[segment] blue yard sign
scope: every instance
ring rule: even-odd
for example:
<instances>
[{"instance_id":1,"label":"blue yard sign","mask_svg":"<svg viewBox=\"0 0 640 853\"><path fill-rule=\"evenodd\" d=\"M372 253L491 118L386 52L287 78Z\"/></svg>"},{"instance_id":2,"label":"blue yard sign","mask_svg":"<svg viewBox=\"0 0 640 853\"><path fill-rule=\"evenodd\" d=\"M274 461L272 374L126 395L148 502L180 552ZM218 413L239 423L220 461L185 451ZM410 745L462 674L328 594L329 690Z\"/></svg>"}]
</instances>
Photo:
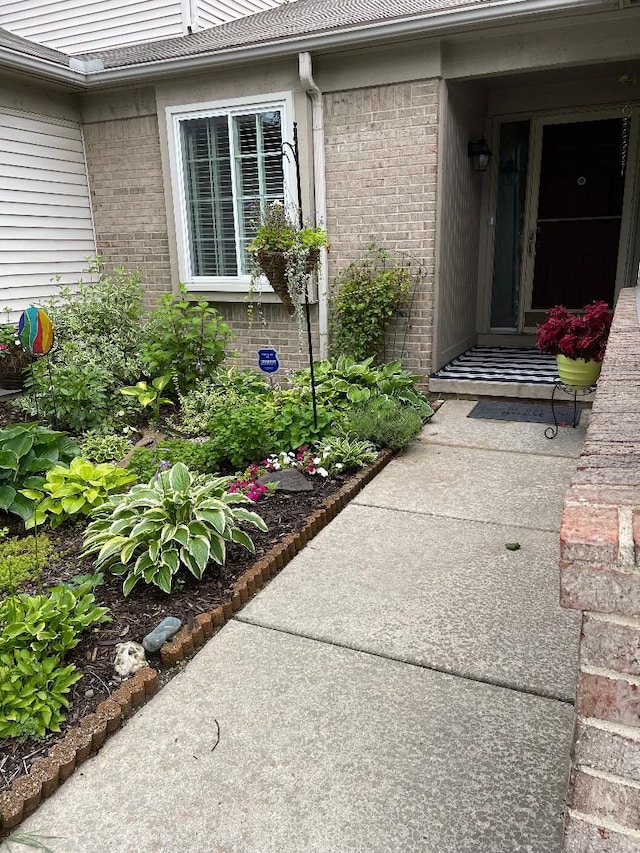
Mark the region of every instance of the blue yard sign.
<instances>
[{"instance_id":1,"label":"blue yard sign","mask_svg":"<svg viewBox=\"0 0 640 853\"><path fill-rule=\"evenodd\" d=\"M259 368L264 372L269 374L274 373L279 369L279 362L277 357L277 353L275 349L258 349L258 360Z\"/></svg>"}]
</instances>

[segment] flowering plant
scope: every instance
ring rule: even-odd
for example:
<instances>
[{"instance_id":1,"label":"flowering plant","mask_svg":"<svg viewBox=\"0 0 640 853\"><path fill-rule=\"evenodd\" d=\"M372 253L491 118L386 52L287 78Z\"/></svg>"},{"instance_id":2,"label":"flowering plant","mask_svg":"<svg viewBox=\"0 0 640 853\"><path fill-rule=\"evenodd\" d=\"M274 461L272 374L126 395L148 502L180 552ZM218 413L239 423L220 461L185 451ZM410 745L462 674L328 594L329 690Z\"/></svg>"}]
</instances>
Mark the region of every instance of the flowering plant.
<instances>
[{"instance_id":1,"label":"flowering plant","mask_svg":"<svg viewBox=\"0 0 640 853\"><path fill-rule=\"evenodd\" d=\"M572 314L565 306L558 305L548 310L546 321L537 328L537 345L542 352L554 355L563 355L569 358L599 361L603 359L612 319L612 314L605 301L598 301L585 306L582 314Z\"/></svg>"},{"instance_id":2,"label":"flowering plant","mask_svg":"<svg viewBox=\"0 0 640 853\"><path fill-rule=\"evenodd\" d=\"M260 476L266 473L274 472L289 468L296 468L303 473L310 475L318 475L325 478L333 471L338 472L344 467L340 462L331 465L330 471L323 463L323 454L317 455L307 446L302 446L296 453L283 451L277 454L273 454L259 463L252 464L234 480L229 484L228 491L234 493L242 493L254 502L261 500L278 486L274 482L266 485L256 482Z\"/></svg>"}]
</instances>

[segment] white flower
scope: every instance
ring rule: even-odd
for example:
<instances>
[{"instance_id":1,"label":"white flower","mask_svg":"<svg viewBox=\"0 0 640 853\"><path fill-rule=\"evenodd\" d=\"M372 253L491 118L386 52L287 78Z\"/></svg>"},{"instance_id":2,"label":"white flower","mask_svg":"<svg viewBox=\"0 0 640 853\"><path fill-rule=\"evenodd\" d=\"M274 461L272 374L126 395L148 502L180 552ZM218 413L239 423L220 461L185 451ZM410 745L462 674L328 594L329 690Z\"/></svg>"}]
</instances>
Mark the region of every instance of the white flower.
<instances>
[{"instance_id":1,"label":"white flower","mask_svg":"<svg viewBox=\"0 0 640 853\"><path fill-rule=\"evenodd\" d=\"M281 465L277 462L274 462L273 464L273 468L276 470L280 470L281 469Z\"/></svg>"},{"instance_id":2,"label":"white flower","mask_svg":"<svg viewBox=\"0 0 640 853\"><path fill-rule=\"evenodd\" d=\"M345 466L341 463L335 463L334 467L335 467L336 470L340 470Z\"/></svg>"},{"instance_id":3,"label":"white flower","mask_svg":"<svg viewBox=\"0 0 640 853\"><path fill-rule=\"evenodd\" d=\"M328 476L328 472L325 468L321 467L316 468L316 473L325 478Z\"/></svg>"},{"instance_id":4,"label":"white flower","mask_svg":"<svg viewBox=\"0 0 640 853\"><path fill-rule=\"evenodd\" d=\"M313 460L313 464L316 466L320 465L322 460L321 461L320 457L315 457Z\"/></svg>"}]
</instances>

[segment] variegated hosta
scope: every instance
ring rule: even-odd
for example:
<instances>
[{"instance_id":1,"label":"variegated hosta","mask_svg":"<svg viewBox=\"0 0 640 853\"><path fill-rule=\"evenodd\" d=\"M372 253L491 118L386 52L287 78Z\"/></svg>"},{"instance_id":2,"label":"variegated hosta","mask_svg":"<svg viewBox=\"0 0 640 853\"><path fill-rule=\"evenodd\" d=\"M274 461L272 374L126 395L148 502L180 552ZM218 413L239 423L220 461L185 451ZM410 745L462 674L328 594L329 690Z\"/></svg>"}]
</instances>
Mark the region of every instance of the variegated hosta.
<instances>
[{"instance_id":1,"label":"variegated hosta","mask_svg":"<svg viewBox=\"0 0 640 853\"><path fill-rule=\"evenodd\" d=\"M85 554L97 554L95 566L109 568L114 574L124 576L123 591L127 596L139 581L155 585L170 594L173 578L183 566L200 580L210 560L222 565L226 559L226 542L239 543L253 553L254 545L249 536L238 527L238 522L248 522L263 531L268 530L260 515L234 504L251 503L244 495L225 491L230 478L207 478L192 475L183 463L178 463L145 485L136 485L126 494L112 496L99 512L99 517L89 525L85 537Z\"/></svg>"}]
</instances>

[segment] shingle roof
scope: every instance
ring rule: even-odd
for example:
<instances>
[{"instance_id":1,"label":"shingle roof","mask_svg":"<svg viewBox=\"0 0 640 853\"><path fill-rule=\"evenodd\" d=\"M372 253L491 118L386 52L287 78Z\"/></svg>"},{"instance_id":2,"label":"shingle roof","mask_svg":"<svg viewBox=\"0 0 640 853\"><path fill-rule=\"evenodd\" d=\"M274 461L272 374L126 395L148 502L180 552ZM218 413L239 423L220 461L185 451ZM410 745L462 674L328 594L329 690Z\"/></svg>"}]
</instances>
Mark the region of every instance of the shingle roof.
<instances>
[{"instance_id":1,"label":"shingle roof","mask_svg":"<svg viewBox=\"0 0 640 853\"><path fill-rule=\"evenodd\" d=\"M51 48L40 45L16 35L0 27L0 48L6 48L17 51L25 55L31 56L49 61L67 68L69 67L69 56L64 53Z\"/></svg>"},{"instance_id":2,"label":"shingle roof","mask_svg":"<svg viewBox=\"0 0 640 853\"><path fill-rule=\"evenodd\" d=\"M79 59L100 58L106 69L191 56L242 47L248 47L305 36L327 34L343 30L404 19L430 17L460 8L488 4L490 0L297 0L266 11L189 35L87 54L77 55Z\"/></svg>"}]
</instances>

